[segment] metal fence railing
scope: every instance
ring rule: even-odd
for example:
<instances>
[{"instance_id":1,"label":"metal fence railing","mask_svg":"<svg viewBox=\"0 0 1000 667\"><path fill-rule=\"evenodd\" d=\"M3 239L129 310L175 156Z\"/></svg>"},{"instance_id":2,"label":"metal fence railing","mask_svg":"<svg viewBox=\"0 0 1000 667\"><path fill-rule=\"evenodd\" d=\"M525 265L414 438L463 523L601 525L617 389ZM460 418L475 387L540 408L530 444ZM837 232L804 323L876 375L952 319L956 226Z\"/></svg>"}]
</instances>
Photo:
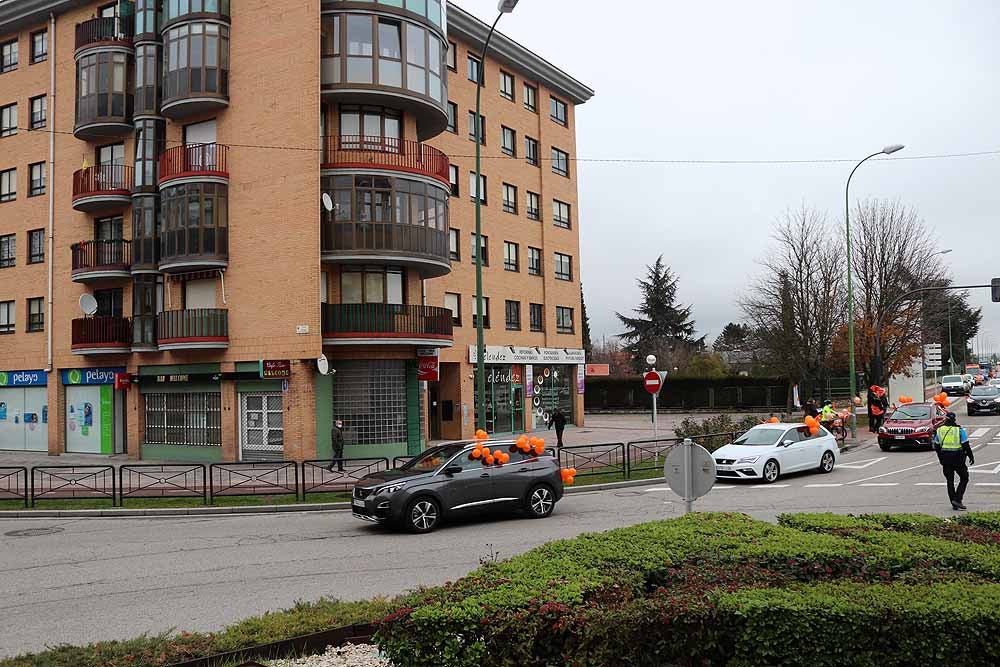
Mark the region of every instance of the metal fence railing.
<instances>
[{"instance_id":1,"label":"metal fence railing","mask_svg":"<svg viewBox=\"0 0 1000 667\"><path fill-rule=\"evenodd\" d=\"M277 461L275 462L250 462L214 463L209 466L209 502L213 504L216 497L233 496L299 495L299 465L294 462Z\"/></svg>"},{"instance_id":2,"label":"metal fence railing","mask_svg":"<svg viewBox=\"0 0 1000 667\"><path fill-rule=\"evenodd\" d=\"M411 460L415 458L414 456L398 456L393 459L392 464L393 468L399 468L407 463Z\"/></svg>"},{"instance_id":3,"label":"metal fence railing","mask_svg":"<svg viewBox=\"0 0 1000 667\"><path fill-rule=\"evenodd\" d=\"M209 487L205 464L132 464L119 466L119 480L118 484L120 505L124 506L126 498L202 498L203 504L207 504L209 499Z\"/></svg>"},{"instance_id":4,"label":"metal fence railing","mask_svg":"<svg viewBox=\"0 0 1000 667\"><path fill-rule=\"evenodd\" d=\"M627 447L628 477L631 478L633 474L663 469L665 457L674 446L683 442L684 438L651 438L628 442ZM733 441L736 437L737 433L716 433L690 437L694 442L705 446L711 451L722 445Z\"/></svg>"},{"instance_id":5,"label":"metal fence railing","mask_svg":"<svg viewBox=\"0 0 1000 667\"><path fill-rule=\"evenodd\" d=\"M306 461L302 463L302 497L310 493L336 492L352 490L357 481L367 475L390 469L389 458L355 458L316 460Z\"/></svg>"},{"instance_id":6,"label":"metal fence railing","mask_svg":"<svg viewBox=\"0 0 1000 667\"><path fill-rule=\"evenodd\" d=\"M28 478L29 472L27 468L23 467L0 467L0 499L7 499L22 500L26 508L29 504L29 489Z\"/></svg>"},{"instance_id":7,"label":"metal fence railing","mask_svg":"<svg viewBox=\"0 0 1000 667\"><path fill-rule=\"evenodd\" d=\"M578 477L609 474L614 475L621 475L623 479L628 479L628 465L625 443L590 444L589 445L567 446L557 449L557 456L561 468L576 468Z\"/></svg>"},{"instance_id":8,"label":"metal fence railing","mask_svg":"<svg viewBox=\"0 0 1000 667\"><path fill-rule=\"evenodd\" d=\"M91 499L112 499L112 506L117 506L114 466L39 466L32 468L30 479L30 504L32 508L37 500L52 499L68 500Z\"/></svg>"}]
</instances>

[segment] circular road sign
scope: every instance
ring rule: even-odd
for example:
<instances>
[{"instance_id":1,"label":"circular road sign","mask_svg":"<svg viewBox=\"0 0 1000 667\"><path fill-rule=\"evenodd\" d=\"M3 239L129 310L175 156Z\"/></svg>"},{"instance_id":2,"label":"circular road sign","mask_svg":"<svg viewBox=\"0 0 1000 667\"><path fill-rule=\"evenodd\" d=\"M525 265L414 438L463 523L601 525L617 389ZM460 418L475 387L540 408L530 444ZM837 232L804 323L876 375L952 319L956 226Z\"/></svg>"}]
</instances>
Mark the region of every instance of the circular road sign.
<instances>
[{"instance_id":1,"label":"circular road sign","mask_svg":"<svg viewBox=\"0 0 1000 667\"><path fill-rule=\"evenodd\" d=\"M649 393L654 395L659 393L662 386L662 382L660 374L655 371L648 371L643 377L644 388Z\"/></svg>"},{"instance_id":2,"label":"circular road sign","mask_svg":"<svg viewBox=\"0 0 1000 667\"><path fill-rule=\"evenodd\" d=\"M715 484L716 474L716 464L710 453L704 447L687 440L672 448L665 459L664 470L664 477L671 490L686 500L694 500L707 494ZM690 469L690 489L685 489L685 466L688 462ZM690 451L690 458L688 461L686 449Z\"/></svg>"}]
</instances>

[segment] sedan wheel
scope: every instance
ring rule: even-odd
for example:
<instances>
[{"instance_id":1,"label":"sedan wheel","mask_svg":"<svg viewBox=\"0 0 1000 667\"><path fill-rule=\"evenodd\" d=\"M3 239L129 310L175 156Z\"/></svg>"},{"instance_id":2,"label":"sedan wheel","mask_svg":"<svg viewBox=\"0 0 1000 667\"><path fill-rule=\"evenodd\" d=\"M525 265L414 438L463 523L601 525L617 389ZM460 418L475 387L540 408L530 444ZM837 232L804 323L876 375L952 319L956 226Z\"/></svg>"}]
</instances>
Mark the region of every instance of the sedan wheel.
<instances>
[{"instance_id":1,"label":"sedan wheel","mask_svg":"<svg viewBox=\"0 0 1000 667\"><path fill-rule=\"evenodd\" d=\"M833 471L835 463L835 458L833 453L828 450L822 456L819 469L821 473L830 473Z\"/></svg>"},{"instance_id":2,"label":"sedan wheel","mask_svg":"<svg viewBox=\"0 0 1000 667\"><path fill-rule=\"evenodd\" d=\"M774 482L779 478L780 471L778 463L774 459L770 459L764 464L762 479L765 483L769 484Z\"/></svg>"},{"instance_id":3,"label":"sedan wheel","mask_svg":"<svg viewBox=\"0 0 1000 667\"><path fill-rule=\"evenodd\" d=\"M432 531L438 525L440 514L440 509L437 503L431 498L417 498L409 507L406 516L407 527L411 532L420 533L424 533Z\"/></svg>"},{"instance_id":4,"label":"sedan wheel","mask_svg":"<svg viewBox=\"0 0 1000 667\"><path fill-rule=\"evenodd\" d=\"M544 518L550 515L554 509L555 501L554 493L551 488L545 485L538 485L531 490L528 496L527 505L528 514L533 518Z\"/></svg>"}]
</instances>

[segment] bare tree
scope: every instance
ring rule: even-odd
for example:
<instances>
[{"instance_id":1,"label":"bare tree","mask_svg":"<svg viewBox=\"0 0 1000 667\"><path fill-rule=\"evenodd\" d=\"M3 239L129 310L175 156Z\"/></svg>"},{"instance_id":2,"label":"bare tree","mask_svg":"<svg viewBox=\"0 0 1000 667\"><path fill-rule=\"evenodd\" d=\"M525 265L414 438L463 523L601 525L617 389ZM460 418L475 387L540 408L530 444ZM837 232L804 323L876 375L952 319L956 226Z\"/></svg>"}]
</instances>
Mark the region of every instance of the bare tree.
<instances>
[{"instance_id":1,"label":"bare tree","mask_svg":"<svg viewBox=\"0 0 1000 667\"><path fill-rule=\"evenodd\" d=\"M828 377L828 359L835 336L845 321L845 261L841 239L823 215L804 206L797 211L789 211L779 220L773 237L774 245L767 258L760 262L762 270L739 300L739 304L762 349L767 365L783 373L791 382L801 384L805 397L815 390L818 383Z\"/></svg>"}]
</instances>

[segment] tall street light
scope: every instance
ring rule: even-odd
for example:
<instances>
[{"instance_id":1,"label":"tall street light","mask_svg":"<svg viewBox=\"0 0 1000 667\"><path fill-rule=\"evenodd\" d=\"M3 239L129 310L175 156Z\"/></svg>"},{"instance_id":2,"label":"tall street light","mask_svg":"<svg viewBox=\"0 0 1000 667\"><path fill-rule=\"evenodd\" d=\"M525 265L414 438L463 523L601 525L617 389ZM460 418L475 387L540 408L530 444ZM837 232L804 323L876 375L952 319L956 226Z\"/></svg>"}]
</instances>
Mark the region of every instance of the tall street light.
<instances>
[{"instance_id":1,"label":"tall street light","mask_svg":"<svg viewBox=\"0 0 1000 667\"><path fill-rule=\"evenodd\" d=\"M948 351L949 361L949 373L954 374L953 346L952 335L951 302L950 294L948 297L948 337L949 347ZM945 249L931 255L932 256L942 256L953 252L953 249Z\"/></svg>"},{"instance_id":2,"label":"tall street light","mask_svg":"<svg viewBox=\"0 0 1000 667\"><path fill-rule=\"evenodd\" d=\"M475 237L476 293L477 365L476 387L477 397L477 429L486 429L486 395L485 357L482 264L481 205L481 142L482 136L481 93L484 82L485 63L489 44L501 17L513 11L519 0L500 0L498 7L498 16L493 23L487 36L479 60L476 94L476 105L474 121L475 151Z\"/></svg>"},{"instance_id":3,"label":"tall street light","mask_svg":"<svg viewBox=\"0 0 1000 667\"><path fill-rule=\"evenodd\" d=\"M859 167L866 161L879 155L890 155L904 148L901 144L888 145L880 151L872 154L860 161L851 172L847 180L845 191L845 208L847 243L847 252L848 314L849 319L848 323L850 390L851 399L850 403L851 417L850 421L851 437L856 439L857 429L857 419L854 398L857 394L857 383L855 365L854 308L852 255L852 241L850 225L850 200L849 191L851 179Z\"/></svg>"}]
</instances>

